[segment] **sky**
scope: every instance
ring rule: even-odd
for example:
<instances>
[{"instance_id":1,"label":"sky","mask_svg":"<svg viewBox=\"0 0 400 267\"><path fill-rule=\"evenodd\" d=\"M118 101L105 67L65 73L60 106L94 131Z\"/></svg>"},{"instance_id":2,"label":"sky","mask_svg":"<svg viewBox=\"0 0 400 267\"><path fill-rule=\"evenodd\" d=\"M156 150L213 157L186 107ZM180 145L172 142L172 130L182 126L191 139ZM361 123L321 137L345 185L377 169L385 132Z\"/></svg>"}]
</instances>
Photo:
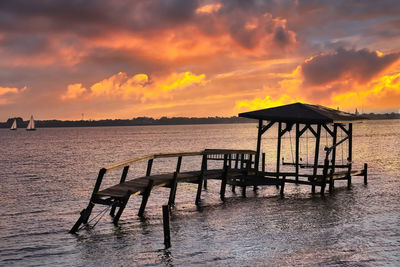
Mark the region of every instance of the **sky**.
<instances>
[{"instance_id":1,"label":"sky","mask_svg":"<svg viewBox=\"0 0 400 267\"><path fill-rule=\"evenodd\" d=\"M70 120L91 119L127 119L143 116L158 118L164 116L206 117L211 116L234 116L241 112L299 102L317 104L352 112L357 108L360 112L400 112L400 1L396 0L304 0L197 0L148 0L144 1L118 0L71 0L67 1L47 0L1 0L0 5L0 122L18 116L27 120L31 115L40 120L55 119Z\"/></svg>"}]
</instances>

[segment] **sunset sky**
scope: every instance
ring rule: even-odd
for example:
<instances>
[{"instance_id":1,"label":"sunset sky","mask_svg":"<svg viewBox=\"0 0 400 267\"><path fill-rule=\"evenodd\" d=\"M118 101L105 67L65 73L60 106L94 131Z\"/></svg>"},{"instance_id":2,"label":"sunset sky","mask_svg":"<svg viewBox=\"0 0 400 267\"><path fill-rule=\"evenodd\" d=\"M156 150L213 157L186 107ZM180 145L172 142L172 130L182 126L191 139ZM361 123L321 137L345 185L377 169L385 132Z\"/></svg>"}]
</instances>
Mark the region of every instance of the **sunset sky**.
<instances>
[{"instance_id":1,"label":"sunset sky","mask_svg":"<svg viewBox=\"0 0 400 267\"><path fill-rule=\"evenodd\" d=\"M341 0L335 1L267 0L263 1L237 0L214 1L164 0L131 1L125 0L71 0L65 1L43 0L1 0L0 5L0 122L19 115L26 120L33 114L36 119L67 119L80 120L83 112L85 119L179 116L232 116L242 112L296 102L319 104L354 112L355 108L365 112L400 112L400 0Z\"/></svg>"}]
</instances>

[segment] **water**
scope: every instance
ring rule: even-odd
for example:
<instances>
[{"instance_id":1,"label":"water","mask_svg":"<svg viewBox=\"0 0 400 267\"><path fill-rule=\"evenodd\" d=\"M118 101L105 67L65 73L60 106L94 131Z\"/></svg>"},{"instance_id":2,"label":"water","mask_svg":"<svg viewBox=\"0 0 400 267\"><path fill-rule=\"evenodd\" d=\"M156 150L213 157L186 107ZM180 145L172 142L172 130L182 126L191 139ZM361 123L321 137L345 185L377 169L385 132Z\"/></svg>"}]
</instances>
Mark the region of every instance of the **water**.
<instances>
[{"instance_id":1,"label":"water","mask_svg":"<svg viewBox=\"0 0 400 267\"><path fill-rule=\"evenodd\" d=\"M167 202L169 190L161 188L152 192L144 219L139 219L136 214L140 205L140 197L131 199L117 227L112 224L109 215L104 216L94 229L82 229L77 236L67 233L87 204L100 167L133 157L151 153L201 150L205 148L232 148L255 149L257 125L251 124L82 128L57 128L39 129L35 132L0 130L0 201L0 266L41 266L45 265L80 266L138 265L181 266L193 265L224 266L241 266L346 265L355 266L400 265L400 120L386 121L372 121L354 126L354 159L356 168L367 162L369 166L369 185L364 187L361 177L354 177L352 190L346 190L346 181L338 182L335 192L322 199L319 195L311 196L309 186L286 185L284 199L274 187L264 187L255 194L249 189L245 200L227 190L227 201L223 204L219 199L219 182L209 181L209 190L202 194L202 208L198 210L194 203L197 186L179 184L176 201L177 207L171 217L171 231L172 247L165 251L163 242L161 206ZM263 149L267 154L267 168L274 169L272 160L268 153L275 153L276 140L268 133L263 140ZM155 163L154 168L163 171L173 171L176 161L162 160ZM183 158L183 170L199 165L199 158ZM140 164L130 171L128 179L145 174L145 166ZM290 139L283 139L285 161L291 161ZM117 183L120 173L116 172L106 177L105 185ZM302 140L301 156L305 162L307 146ZM100 212L105 206L95 207L94 214ZM313 150L310 139L309 154ZM340 163L341 152L339 148L338 155Z\"/></svg>"}]
</instances>

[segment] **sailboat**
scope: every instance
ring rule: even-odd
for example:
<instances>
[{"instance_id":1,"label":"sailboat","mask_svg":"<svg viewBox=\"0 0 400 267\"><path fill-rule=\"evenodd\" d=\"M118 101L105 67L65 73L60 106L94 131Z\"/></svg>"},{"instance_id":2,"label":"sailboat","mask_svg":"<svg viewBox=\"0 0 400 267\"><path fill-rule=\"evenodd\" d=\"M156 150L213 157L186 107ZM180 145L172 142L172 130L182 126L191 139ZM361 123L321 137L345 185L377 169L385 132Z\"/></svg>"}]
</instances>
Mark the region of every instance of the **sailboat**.
<instances>
[{"instance_id":1,"label":"sailboat","mask_svg":"<svg viewBox=\"0 0 400 267\"><path fill-rule=\"evenodd\" d=\"M35 125L35 124L32 114L30 120L26 129L27 131L31 131L36 130Z\"/></svg>"},{"instance_id":2,"label":"sailboat","mask_svg":"<svg viewBox=\"0 0 400 267\"><path fill-rule=\"evenodd\" d=\"M13 122L13 123L10 129L11 130L17 130L17 123L15 118Z\"/></svg>"}]
</instances>

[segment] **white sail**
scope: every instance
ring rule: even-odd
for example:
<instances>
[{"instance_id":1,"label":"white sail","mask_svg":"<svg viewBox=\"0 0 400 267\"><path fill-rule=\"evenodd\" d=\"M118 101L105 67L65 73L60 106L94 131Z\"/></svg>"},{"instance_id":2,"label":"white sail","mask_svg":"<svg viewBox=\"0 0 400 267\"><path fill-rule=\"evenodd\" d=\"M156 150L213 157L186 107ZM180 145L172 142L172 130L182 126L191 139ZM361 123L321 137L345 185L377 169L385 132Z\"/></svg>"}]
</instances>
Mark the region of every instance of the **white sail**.
<instances>
[{"instance_id":1,"label":"white sail","mask_svg":"<svg viewBox=\"0 0 400 267\"><path fill-rule=\"evenodd\" d=\"M35 130L35 124L33 116L31 116L29 123L26 129L27 130Z\"/></svg>"},{"instance_id":2,"label":"white sail","mask_svg":"<svg viewBox=\"0 0 400 267\"><path fill-rule=\"evenodd\" d=\"M17 128L17 123L15 118L14 121L10 129L11 130L16 130Z\"/></svg>"}]
</instances>

